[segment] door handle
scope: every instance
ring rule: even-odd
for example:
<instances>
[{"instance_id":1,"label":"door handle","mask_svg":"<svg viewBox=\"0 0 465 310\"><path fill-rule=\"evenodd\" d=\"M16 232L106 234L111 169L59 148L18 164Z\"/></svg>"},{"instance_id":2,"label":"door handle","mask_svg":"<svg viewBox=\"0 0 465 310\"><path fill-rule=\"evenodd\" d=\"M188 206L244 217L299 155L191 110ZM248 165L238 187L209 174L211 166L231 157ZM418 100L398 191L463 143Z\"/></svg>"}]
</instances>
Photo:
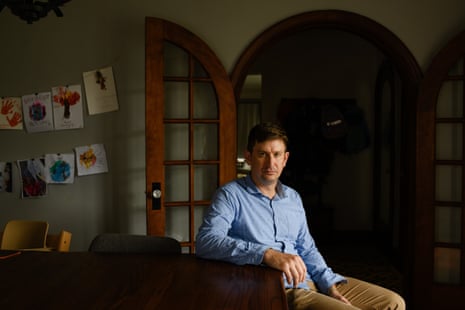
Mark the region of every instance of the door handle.
<instances>
[{"instance_id":1,"label":"door handle","mask_svg":"<svg viewBox=\"0 0 465 310\"><path fill-rule=\"evenodd\" d=\"M161 185L159 182L156 182L152 183L152 210L161 210L161 195L162 197Z\"/></svg>"}]
</instances>

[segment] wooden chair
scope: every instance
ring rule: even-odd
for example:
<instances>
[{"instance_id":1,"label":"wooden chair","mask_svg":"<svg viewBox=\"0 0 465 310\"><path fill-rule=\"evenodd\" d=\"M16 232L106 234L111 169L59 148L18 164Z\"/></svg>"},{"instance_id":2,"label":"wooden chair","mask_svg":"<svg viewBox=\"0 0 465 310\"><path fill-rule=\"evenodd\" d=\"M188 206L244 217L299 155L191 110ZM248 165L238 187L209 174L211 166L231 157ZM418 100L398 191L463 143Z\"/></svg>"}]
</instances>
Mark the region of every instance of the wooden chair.
<instances>
[{"instance_id":1,"label":"wooden chair","mask_svg":"<svg viewBox=\"0 0 465 310\"><path fill-rule=\"evenodd\" d=\"M51 250L59 251L60 252L69 252L69 251L72 235L70 232L63 230L58 234L51 234L47 235L46 242L47 248Z\"/></svg>"},{"instance_id":2,"label":"wooden chair","mask_svg":"<svg viewBox=\"0 0 465 310\"><path fill-rule=\"evenodd\" d=\"M16 220L11 220L5 226L1 241L1 249L6 250L42 250L46 249L46 239L49 227L48 223L44 221Z\"/></svg>"},{"instance_id":3,"label":"wooden chair","mask_svg":"<svg viewBox=\"0 0 465 310\"><path fill-rule=\"evenodd\" d=\"M147 253L170 254L181 254L181 247L179 242L173 238L156 236L138 235L129 234L105 233L96 236L92 241L88 251L102 253Z\"/></svg>"}]
</instances>

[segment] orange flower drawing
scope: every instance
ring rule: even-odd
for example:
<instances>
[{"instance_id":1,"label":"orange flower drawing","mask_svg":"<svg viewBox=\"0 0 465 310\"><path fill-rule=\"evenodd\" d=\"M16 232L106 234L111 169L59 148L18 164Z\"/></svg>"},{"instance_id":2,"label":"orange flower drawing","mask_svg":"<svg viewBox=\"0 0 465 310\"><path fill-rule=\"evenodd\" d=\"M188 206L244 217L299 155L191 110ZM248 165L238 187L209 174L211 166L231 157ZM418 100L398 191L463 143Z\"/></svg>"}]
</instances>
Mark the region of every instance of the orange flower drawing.
<instances>
[{"instance_id":1,"label":"orange flower drawing","mask_svg":"<svg viewBox=\"0 0 465 310\"><path fill-rule=\"evenodd\" d=\"M80 155L80 163L88 169L94 165L97 159L97 158L92 148L89 148L87 151L81 154Z\"/></svg>"},{"instance_id":2,"label":"orange flower drawing","mask_svg":"<svg viewBox=\"0 0 465 310\"><path fill-rule=\"evenodd\" d=\"M67 87L59 87L59 93L53 96L53 101L60 104L65 107L64 114L64 118L69 118L70 116L70 106L74 105L80 100L80 96L79 92L75 91L74 92L70 91Z\"/></svg>"}]
</instances>

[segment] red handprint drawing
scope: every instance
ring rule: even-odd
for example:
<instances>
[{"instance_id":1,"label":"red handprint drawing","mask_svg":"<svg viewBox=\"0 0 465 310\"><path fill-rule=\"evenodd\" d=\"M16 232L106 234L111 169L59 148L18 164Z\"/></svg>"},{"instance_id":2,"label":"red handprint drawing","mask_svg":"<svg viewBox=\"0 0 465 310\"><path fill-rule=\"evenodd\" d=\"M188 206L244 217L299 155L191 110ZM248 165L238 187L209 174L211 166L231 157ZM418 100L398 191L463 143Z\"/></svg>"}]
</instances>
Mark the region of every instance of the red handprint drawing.
<instances>
[{"instance_id":1,"label":"red handprint drawing","mask_svg":"<svg viewBox=\"0 0 465 310\"><path fill-rule=\"evenodd\" d=\"M2 106L0 111L3 116L4 114L10 126L13 127L17 126L22 121L22 117L20 113L14 111L14 103L12 100L7 99L3 101L2 102Z\"/></svg>"},{"instance_id":2,"label":"red handprint drawing","mask_svg":"<svg viewBox=\"0 0 465 310\"><path fill-rule=\"evenodd\" d=\"M7 120L10 126L13 127L17 126L22 120L21 114L15 111L11 119L7 116Z\"/></svg>"},{"instance_id":3,"label":"red handprint drawing","mask_svg":"<svg viewBox=\"0 0 465 310\"><path fill-rule=\"evenodd\" d=\"M14 107L14 104L12 100L8 100L2 101L1 114L6 115L10 114L12 111Z\"/></svg>"}]
</instances>

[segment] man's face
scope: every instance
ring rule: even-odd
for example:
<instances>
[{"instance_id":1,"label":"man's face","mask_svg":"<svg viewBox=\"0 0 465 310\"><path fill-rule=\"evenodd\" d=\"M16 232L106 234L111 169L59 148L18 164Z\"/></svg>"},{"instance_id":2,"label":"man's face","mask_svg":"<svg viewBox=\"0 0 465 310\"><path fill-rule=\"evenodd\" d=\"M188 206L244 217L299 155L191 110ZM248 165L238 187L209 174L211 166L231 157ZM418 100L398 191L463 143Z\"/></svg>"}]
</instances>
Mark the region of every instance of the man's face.
<instances>
[{"instance_id":1,"label":"man's face","mask_svg":"<svg viewBox=\"0 0 465 310\"><path fill-rule=\"evenodd\" d=\"M280 139L276 139L274 140L270 140L255 144L252 153L246 150L245 157L247 162L251 167L251 177L258 187L261 185L267 186L276 184L286 164L289 154L286 150L284 142Z\"/></svg>"}]
</instances>

